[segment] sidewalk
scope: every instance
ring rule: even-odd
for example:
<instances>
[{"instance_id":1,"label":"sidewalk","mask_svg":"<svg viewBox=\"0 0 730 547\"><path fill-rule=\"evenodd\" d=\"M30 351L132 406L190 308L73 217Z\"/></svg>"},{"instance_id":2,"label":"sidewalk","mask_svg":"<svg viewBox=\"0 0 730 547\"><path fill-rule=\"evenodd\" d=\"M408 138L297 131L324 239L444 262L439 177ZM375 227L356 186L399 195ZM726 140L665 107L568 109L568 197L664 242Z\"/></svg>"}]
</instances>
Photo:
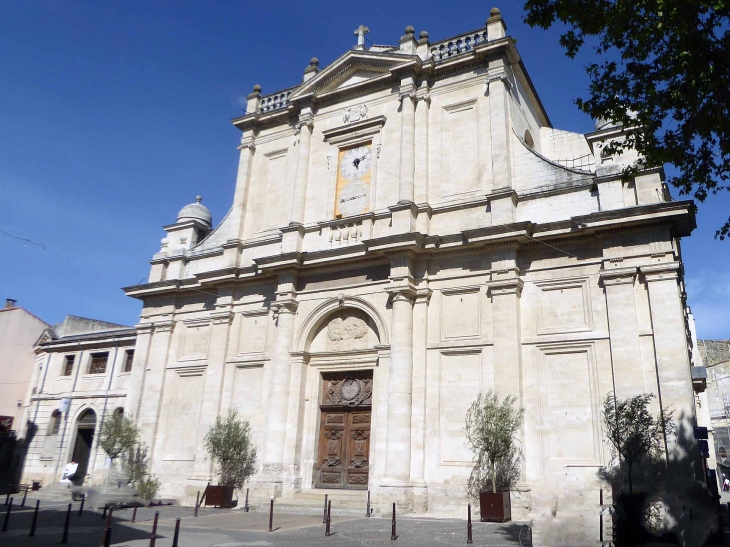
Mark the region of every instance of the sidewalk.
<instances>
[{"instance_id":1,"label":"sidewalk","mask_svg":"<svg viewBox=\"0 0 730 547\"><path fill-rule=\"evenodd\" d=\"M193 516L194 509L189 507L169 506L137 509L136 523L131 523L133 509L114 510L112 528L112 545L132 547L148 547L155 512L160 511L156 547L171 547L176 519L181 518L179 547L212 547L277 546L316 547L329 545L339 547L373 547L383 545L410 547L423 546L466 545L467 535L466 521L400 517L397 522L397 542L391 541L391 523L389 518L333 517L331 524L332 537L325 537L325 527L320 516L274 513L273 532L268 532L269 514L263 513L209 509L201 509L197 518ZM28 534L35 504L29 497L25 508L13 507L7 532L0 533L0 545L11 547L37 547L60 543L68 503L41 501L36 536L29 539ZM82 517L77 516L80 503L73 503L70 522L69 545L95 547L102 545L103 531L106 521L99 512L85 511ZM487 547L519 547L520 525L473 522L473 545ZM6 508L0 501L0 523L4 517Z\"/></svg>"}]
</instances>

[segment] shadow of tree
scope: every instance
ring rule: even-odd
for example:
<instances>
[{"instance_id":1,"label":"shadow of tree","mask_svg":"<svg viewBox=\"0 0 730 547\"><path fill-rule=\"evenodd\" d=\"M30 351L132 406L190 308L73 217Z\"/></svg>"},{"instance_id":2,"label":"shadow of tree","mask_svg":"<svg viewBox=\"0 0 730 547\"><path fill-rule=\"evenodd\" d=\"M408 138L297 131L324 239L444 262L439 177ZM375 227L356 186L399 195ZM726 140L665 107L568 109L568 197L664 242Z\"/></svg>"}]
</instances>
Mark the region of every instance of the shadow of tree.
<instances>
[{"instance_id":1,"label":"shadow of tree","mask_svg":"<svg viewBox=\"0 0 730 547\"><path fill-rule=\"evenodd\" d=\"M633 470L634 492L646 493L646 498L643 507L642 526L643 530L639 537L633 537L626 511L620 500L621 494L629 494L625 479L627 473L626 464L615 464L599 471L599 476L612 487L614 511L614 537L616 547L628 547L650 541L660 541L677 545L692 546L712 545L712 535L718 531L720 524L718 504L705 483L699 451L690 423L691 418L683 414L677 418L676 438L669 445L669 458L656 459L644 458L636 463Z\"/></svg>"},{"instance_id":2,"label":"shadow of tree","mask_svg":"<svg viewBox=\"0 0 730 547\"><path fill-rule=\"evenodd\" d=\"M0 464L0 494L12 493L20 480L29 448L37 432L37 428L36 424L32 422L28 422L26 436L20 439L14 438L10 438L6 439L7 447L3 447L3 451L7 450L8 457Z\"/></svg>"}]
</instances>

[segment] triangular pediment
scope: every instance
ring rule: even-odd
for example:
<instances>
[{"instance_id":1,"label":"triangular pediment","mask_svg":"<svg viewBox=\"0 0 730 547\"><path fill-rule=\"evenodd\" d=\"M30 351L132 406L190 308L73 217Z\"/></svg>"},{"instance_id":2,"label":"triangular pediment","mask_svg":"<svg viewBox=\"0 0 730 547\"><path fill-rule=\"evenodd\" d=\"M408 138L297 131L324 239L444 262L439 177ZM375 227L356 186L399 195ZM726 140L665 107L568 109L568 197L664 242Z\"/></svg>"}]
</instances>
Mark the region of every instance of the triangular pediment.
<instances>
[{"instance_id":1,"label":"triangular pediment","mask_svg":"<svg viewBox=\"0 0 730 547\"><path fill-rule=\"evenodd\" d=\"M379 78L389 77L394 69L402 65L412 64L417 57L403 54L386 52L371 52L364 50L350 50L320 72L313 78L303 84L290 95L291 100L311 94L320 95L332 91L355 87Z\"/></svg>"}]
</instances>

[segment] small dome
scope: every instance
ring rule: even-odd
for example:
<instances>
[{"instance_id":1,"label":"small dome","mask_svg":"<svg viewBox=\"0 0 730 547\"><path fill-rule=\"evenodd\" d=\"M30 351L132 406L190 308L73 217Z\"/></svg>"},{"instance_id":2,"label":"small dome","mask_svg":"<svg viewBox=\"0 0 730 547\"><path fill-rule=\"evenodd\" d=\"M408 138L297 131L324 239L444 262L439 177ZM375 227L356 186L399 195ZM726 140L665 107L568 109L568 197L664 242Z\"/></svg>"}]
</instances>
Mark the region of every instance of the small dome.
<instances>
[{"instance_id":1,"label":"small dome","mask_svg":"<svg viewBox=\"0 0 730 547\"><path fill-rule=\"evenodd\" d=\"M208 228L212 228L212 216L209 210L201 203L202 197L198 195L195 202L182 208L178 214L177 222L192 220L196 220L205 224Z\"/></svg>"},{"instance_id":2,"label":"small dome","mask_svg":"<svg viewBox=\"0 0 730 547\"><path fill-rule=\"evenodd\" d=\"M622 125L620 122L618 123L611 120L605 120L600 118L595 120L595 123L594 127L596 131L616 127L621 127Z\"/></svg>"}]
</instances>

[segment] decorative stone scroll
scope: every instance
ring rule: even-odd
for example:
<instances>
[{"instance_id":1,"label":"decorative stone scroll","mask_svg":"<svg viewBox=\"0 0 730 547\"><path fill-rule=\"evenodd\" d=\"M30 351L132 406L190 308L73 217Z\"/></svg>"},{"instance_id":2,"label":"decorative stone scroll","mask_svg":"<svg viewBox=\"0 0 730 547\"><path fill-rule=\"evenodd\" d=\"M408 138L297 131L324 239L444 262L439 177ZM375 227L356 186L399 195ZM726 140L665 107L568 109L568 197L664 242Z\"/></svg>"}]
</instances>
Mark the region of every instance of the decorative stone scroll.
<instances>
[{"instance_id":1,"label":"decorative stone scroll","mask_svg":"<svg viewBox=\"0 0 730 547\"><path fill-rule=\"evenodd\" d=\"M324 394L323 405L347 406L351 407L368 405L372 405L372 378L367 378L351 376L347 376L344 378L325 378Z\"/></svg>"},{"instance_id":2,"label":"decorative stone scroll","mask_svg":"<svg viewBox=\"0 0 730 547\"><path fill-rule=\"evenodd\" d=\"M366 321L360 313L348 310L336 314L330 321L327 326L327 340L326 347L327 351L348 351L358 349L363 349L368 347L368 335L369 329Z\"/></svg>"}]
</instances>

